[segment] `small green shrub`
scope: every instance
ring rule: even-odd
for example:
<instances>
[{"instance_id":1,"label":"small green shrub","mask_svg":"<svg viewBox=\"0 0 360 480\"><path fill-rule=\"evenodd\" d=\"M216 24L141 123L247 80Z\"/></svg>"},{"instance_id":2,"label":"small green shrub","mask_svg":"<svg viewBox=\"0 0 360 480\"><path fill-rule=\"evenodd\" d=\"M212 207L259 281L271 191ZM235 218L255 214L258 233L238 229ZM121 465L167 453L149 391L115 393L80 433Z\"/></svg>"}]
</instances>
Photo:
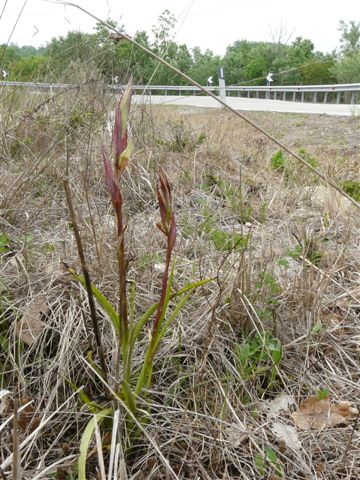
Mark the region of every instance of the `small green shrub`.
<instances>
[{"instance_id":1,"label":"small green shrub","mask_svg":"<svg viewBox=\"0 0 360 480\"><path fill-rule=\"evenodd\" d=\"M325 400L329 397L330 393L329 389L326 387L322 388L321 388L317 391L316 396L319 401L324 400Z\"/></svg>"},{"instance_id":2,"label":"small green shrub","mask_svg":"<svg viewBox=\"0 0 360 480\"><path fill-rule=\"evenodd\" d=\"M341 188L351 197L358 202L360 202L360 181L355 181L349 180L341 183Z\"/></svg>"},{"instance_id":3,"label":"small green shrub","mask_svg":"<svg viewBox=\"0 0 360 480\"><path fill-rule=\"evenodd\" d=\"M245 339L242 344L236 346L237 362L237 368L241 377L244 381L251 380L258 382L258 388L264 392L273 386L278 374L277 370L280 364L282 357L282 346L280 340L267 332L258 333Z\"/></svg>"},{"instance_id":4,"label":"small green shrub","mask_svg":"<svg viewBox=\"0 0 360 480\"><path fill-rule=\"evenodd\" d=\"M259 318L263 320L267 319L274 320L274 316L275 308L279 303L278 297L282 292L282 288L273 275L268 272L264 271L259 274L259 280L255 284L256 297L257 301L261 304L261 308L257 308L257 312L259 316Z\"/></svg>"},{"instance_id":5,"label":"small green shrub","mask_svg":"<svg viewBox=\"0 0 360 480\"><path fill-rule=\"evenodd\" d=\"M298 153L299 151L299 154L306 162L307 163L314 168L316 168L318 167L318 163L316 159L309 154L303 147L300 147Z\"/></svg>"},{"instance_id":6,"label":"small green shrub","mask_svg":"<svg viewBox=\"0 0 360 480\"><path fill-rule=\"evenodd\" d=\"M277 171L283 171L285 168L286 164L286 160L281 150L279 150L275 152L271 158L271 168Z\"/></svg>"},{"instance_id":7,"label":"small green shrub","mask_svg":"<svg viewBox=\"0 0 360 480\"><path fill-rule=\"evenodd\" d=\"M224 251L230 251L236 249L241 250L247 246L247 238L237 233L226 232L226 231L219 229L213 229L211 233L211 237L214 244L217 250Z\"/></svg>"}]
</instances>

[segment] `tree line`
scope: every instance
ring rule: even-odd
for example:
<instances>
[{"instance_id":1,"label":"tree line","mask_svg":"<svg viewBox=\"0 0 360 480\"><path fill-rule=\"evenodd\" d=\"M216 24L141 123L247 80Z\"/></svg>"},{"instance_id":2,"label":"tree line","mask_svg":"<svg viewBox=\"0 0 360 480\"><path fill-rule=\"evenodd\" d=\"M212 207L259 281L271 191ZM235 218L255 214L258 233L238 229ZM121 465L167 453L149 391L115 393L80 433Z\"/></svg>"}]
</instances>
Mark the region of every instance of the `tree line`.
<instances>
[{"instance_id":1,"label":"tree line","mask_svg":"<svg viewBox=\"0 0 360 480\"><path fill-rule=\"evenodd\" d=\"M219 66L224 67L227 85L263 85L268 71L274 74L275 85L346 83L360 82L360 22L339 23L340 36L338 49L330 54L316 51L311 40L298 37L290 45L280 42L260 42L239 40L228 46L225 53L222 57L207 49L203 51L197 47L190 49L184 44L177 43L174 39L175 16L166 9L160 16L150 35L144 31L138 31L133 37L141 44L151 49L198 82L205 85L208 77L217 78L217 70ZM32 46L0 45L0 68L8 73L6 79L20 81L79 82L99 75L108 83L123 83L131 74L135 84L182 85L185 81L155 61L146 54L126 41L114 41L109 32L102 24L97 24L94 33L69 32L66 36L55 37L43 47L37 48ZM124 27L109 19L108 23L122 31Z\"/></svg>"}]
</instances>

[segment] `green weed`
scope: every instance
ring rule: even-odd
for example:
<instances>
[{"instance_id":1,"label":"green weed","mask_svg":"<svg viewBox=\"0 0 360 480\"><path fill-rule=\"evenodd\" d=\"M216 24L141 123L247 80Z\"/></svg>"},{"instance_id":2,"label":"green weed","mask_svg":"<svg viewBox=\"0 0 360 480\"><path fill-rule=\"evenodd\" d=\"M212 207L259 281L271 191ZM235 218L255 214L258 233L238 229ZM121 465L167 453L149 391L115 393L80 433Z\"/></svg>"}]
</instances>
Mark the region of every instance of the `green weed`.
<instances>
[{"instance_id":1,"label":"green weed","mask_svg":"<svg viewBox=\"0 0 360 480\"><path fill-rule=\"evenodd\" d=\"M271 168L277 171L284 171L286 164L286 160L282 151L281 150L278 150L272 155L271 160Z\"/></svg>"},{"instance_id":2,"label":"green weed","mask_svg":"<svg viewBox=\"0 0 360 480\"><path fill-rule=\"evenodd\" d=\"M244 249L247 245L249 240L245 237L237 233L233 233L229 232L219 229L213 229L211 232L211 237L216 249L220 251L225 251L240 250Z\"/></svg>"},{"instance_id":3,"label":"green weed","mask_svg":"<svg viewBox=\"0 0 360 480\"><path fill-rule=\"evenodd\" d=\"M264 392L273 386L278 374L277 370L280 364L282 357L282 348L281 343L278 338L274 337L267 331L262 333L258 333L245 339L242 344L236 346L237 362L237 368L242 379L245 381L251 380L258 383L259 390Z\"/></svg>"},{"instance_id":4,"label":"green weed","mask_svg":"<svg viewBox=\"0 0 360 480\"><path fill-rule=\"evenodd\" d=\"M360 202L360 181L355 181L349 180L341 183L341 188L351 197L358 202Z\"/></svg>"},{"instance_id":5,"label":"green weed","mask_svg":"<svg viewBox=\"0 0 360 480\"><path fill-rule=\"evenodd\" d=\"M274 480L281 479L283 476L283 469L281 463L278 459L276 454L274 450L269 447L266 447L264 453L257 452L255 455L255 465L257 469L259 474L264 478L271 478Z\"/></svg>"},{"instance_id":6,"label":"green weed","mask_svg":"<svg viewBox=\"0 0 360 480\"><path fill-rule=\"evenodd\" d=\"M317 160L313 157L302 147L300 147L298 151L300 156L305 160L307 164L308 164L314 168L316 168L319 166Z\"/></svg>"}]
</instances>

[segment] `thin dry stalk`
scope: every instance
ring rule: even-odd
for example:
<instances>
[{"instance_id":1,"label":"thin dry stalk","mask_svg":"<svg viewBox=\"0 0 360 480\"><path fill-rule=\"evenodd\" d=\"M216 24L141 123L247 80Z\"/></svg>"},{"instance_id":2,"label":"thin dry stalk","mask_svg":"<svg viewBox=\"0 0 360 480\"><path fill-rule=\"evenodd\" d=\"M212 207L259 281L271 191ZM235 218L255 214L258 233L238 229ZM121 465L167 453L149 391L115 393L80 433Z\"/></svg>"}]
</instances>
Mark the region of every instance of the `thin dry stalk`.
<instances>
[{"instance_id":1,"label":"thin dry stalk","mask_svg":"<svg viewBox=\"0 0 360 480\"><path fill-rule=\"evenodd\" d=\"M66 177L63 182L65 193L71 221L74 231L78 253L86 285L86 289L89 303L91 317L95 335L98 352L101 366L104 378L107 378L107 368L104 355L103 348L99 326L94 298L92 290L92 286L89 271L85 259L81 238L76 219L76 217L73 205L71 192L68 179Z\"/></svg>"}]
</instances>

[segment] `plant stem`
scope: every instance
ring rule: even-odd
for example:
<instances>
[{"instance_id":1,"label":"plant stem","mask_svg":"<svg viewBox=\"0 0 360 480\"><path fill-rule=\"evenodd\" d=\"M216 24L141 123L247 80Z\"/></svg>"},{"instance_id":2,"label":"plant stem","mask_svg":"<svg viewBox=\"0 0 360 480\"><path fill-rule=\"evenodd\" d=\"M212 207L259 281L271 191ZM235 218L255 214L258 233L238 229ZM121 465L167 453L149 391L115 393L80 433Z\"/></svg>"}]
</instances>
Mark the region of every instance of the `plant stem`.
<instances>
[{"instance_id":1,"label":"plant stem","mask_svg":"<svg viewBox=\"0 0 360 480\"><path fill-rule=\"evenodd\" d=\"M90 311L97 347L97 348L103 375L106 382L107 380L107 369L103 349L100 331L98 322L96 309L91 284L90 276L85 259L81 238L76 219L76 217L73 205L71 192L68 179L66 177L63 181L64 188L72 226L74 230L77 248L85 281Z\"/></svg>"}]
</instances>

